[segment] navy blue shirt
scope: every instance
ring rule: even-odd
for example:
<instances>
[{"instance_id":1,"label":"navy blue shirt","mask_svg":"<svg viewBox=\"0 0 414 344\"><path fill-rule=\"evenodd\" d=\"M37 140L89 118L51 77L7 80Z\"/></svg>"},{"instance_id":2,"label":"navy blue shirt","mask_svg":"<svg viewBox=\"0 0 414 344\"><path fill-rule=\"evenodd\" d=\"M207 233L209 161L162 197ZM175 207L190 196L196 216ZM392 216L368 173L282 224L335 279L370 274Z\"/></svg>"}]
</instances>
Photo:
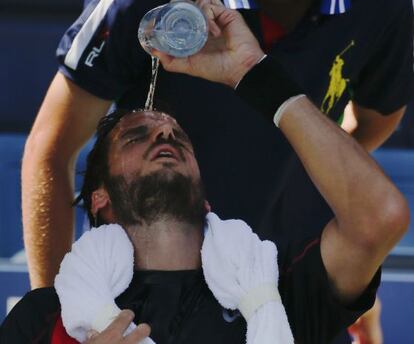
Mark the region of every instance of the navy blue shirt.
<instances>
[{"instance_id":1,"label":"navy blue shirt","mask_svg":"<svg viewBox=\"0 0 414 344\"><path fill-rule=\"evenodd\" d=\"M408 0L398 0L391 3L385 0L353 0L350 9L342 15L322 15L318 0L295 29L274 45L272 52L282 62L291 73L292 77L302 86L320 108L329 113L341 112L348 100L353 99L361 105L374 109L384 114L390 113L408 102L413 92L413 17L412 2ZM166 2L165 0L147 1L130 0L106 2L109 6L105 7L103 2L91 0L80 17L66 33L59 46L57 53L61 66L61 71L83 88L100 97L117 101L124 107L136 107L142 105L142 99L148 86L148 73L149 57L140 46L137 39L137 30L140 19L150 9ZM141 95L131 93L139 84L143 90ZM250 15L247 19L249 24L253 24L254 18ZM261 32L255 32L259 39ZM257 9L248 12L258 13Z\"/></svg>"}]
</instances>

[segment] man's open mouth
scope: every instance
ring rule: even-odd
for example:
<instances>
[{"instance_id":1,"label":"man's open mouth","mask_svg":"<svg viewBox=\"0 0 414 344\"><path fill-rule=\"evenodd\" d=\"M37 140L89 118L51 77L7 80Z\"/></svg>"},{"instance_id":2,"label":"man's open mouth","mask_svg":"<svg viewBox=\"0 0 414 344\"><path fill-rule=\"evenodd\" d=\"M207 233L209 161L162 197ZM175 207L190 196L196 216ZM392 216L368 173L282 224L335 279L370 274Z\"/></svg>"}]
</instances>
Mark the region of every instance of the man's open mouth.
<instances>
[{"instance_id":1,"label":"man's open mouth","mask_svg":"<svg viewBox=\"0 0 414 344\"><path fill-rule=\"evenodd\" d=\"M163 144L154 148L151 154L150 160L153 161L159 159L173 159L178 161L180 156L179 155L178 151L172 146L168 144Z\"/></svg>"}]
</instances>

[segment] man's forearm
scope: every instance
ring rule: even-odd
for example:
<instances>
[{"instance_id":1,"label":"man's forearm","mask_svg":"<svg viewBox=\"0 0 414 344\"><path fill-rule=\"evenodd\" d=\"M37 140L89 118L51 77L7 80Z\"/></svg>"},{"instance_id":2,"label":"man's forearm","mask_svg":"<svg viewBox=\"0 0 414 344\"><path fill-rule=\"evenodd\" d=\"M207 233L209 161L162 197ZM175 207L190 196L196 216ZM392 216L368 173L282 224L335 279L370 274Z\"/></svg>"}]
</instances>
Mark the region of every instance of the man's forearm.
<instances>
[{"instance_id":1,"label":"man's forearm","mask_svg":"<svg viewBox=\"0 0 414 344\"><path fill-rule=\"evenodd\" d=\"M92 135L100 118L105 114L111 102L96 97L80 88L61 74L57 73L46 95L26 144L22 167L22 200L24 239L28 260L29 271L32 287L40 287L52 285L63 255L70 249L73 235L73 226L74 220L72 202L74 197L73 190L74 163L77 155L81 148Z\"/></svg>"},{"instance_id":2,"label":"man's forearm","mask_svg":"<svg viewBox=\"0 0 414 344\"><path fill-rule=\"evenodd\" d=\"M54 279L64 255L69 251L72 243L73 235L74 212L71 204L73 200L73 179L72 166L62 166L37 156L35 152L27 150L24 156L22 168L22 202L24 237L31 283L32 288L44 287L53 285Z\"/></svg>"},{"instance_id":3,"label":"man's forearm","mask_svg":"<svg viewBox=\"0 0 414 344\"><path fill-rule=\"evenodd\" d=\"M351 221L362 218L367 214L377 209L377 200L382 198L384 193L396 189L361 146L356 143L350 136L329 119L321 114L317 108L306 98L302 98L290 105L285 111L280 123L280 128L295 150L313 181L333 210L339 221ZM355 233L350 235L361 235L358 226L348 226L355 229Z\"/></svg>"}]
</instances>

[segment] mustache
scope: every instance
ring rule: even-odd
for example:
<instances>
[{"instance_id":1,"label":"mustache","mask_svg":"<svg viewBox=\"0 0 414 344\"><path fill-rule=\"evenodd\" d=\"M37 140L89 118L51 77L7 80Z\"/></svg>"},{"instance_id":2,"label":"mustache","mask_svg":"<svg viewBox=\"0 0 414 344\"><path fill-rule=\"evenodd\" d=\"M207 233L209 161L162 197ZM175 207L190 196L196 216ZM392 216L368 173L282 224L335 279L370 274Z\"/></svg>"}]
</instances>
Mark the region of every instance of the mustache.
<instances>
[{"instance_id":1,"label":"mustache","mask_svg":"<svg viewBox=\"0 0 414 344\"><path fill-rule=\"evenodd\" d=\"M167 139L163 138L158 138L157 141L150 145L144 153L143 156L144 159L147 159L151 151L155 148L160 145L166 144L170 145L176 149L179 155L181 160L185 161L185 158L183 152L186 148L182 143L174 139L170 138Z\"/></svg>"}]
</instances>

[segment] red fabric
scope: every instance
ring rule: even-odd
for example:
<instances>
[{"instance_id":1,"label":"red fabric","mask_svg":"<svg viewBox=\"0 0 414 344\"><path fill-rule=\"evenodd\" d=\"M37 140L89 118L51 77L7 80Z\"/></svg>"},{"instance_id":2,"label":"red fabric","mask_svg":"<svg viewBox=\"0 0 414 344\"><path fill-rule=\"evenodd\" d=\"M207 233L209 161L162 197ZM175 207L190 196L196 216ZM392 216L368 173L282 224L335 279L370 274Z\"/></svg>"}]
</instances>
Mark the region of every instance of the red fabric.
<instances>
[{"instance_id":1,"label":"red fabric","mask_svg":"<svg viewBox=\"0 0 414 344\"><path fill-rule=\"evenodd\" d=\"M265 52L268 52L273 44L274 43L285 35L286 33L282 26L275 21L271 19L262 12L260 15L262 33L263 33L264 48Z\"/></svg>"},{"instance_id":2,"label":"red fabric","mask_svg":"<svg viewBox=\"0 0 414 344\"><path fill-rule=\"evenodd\" d=\"M63 325L63 324L61 316L59 316L54 327L52 335L52 339L51 343L54 344L78 344L80 343L73 338L68 335Z\"/></svg>"}]
</instances>

